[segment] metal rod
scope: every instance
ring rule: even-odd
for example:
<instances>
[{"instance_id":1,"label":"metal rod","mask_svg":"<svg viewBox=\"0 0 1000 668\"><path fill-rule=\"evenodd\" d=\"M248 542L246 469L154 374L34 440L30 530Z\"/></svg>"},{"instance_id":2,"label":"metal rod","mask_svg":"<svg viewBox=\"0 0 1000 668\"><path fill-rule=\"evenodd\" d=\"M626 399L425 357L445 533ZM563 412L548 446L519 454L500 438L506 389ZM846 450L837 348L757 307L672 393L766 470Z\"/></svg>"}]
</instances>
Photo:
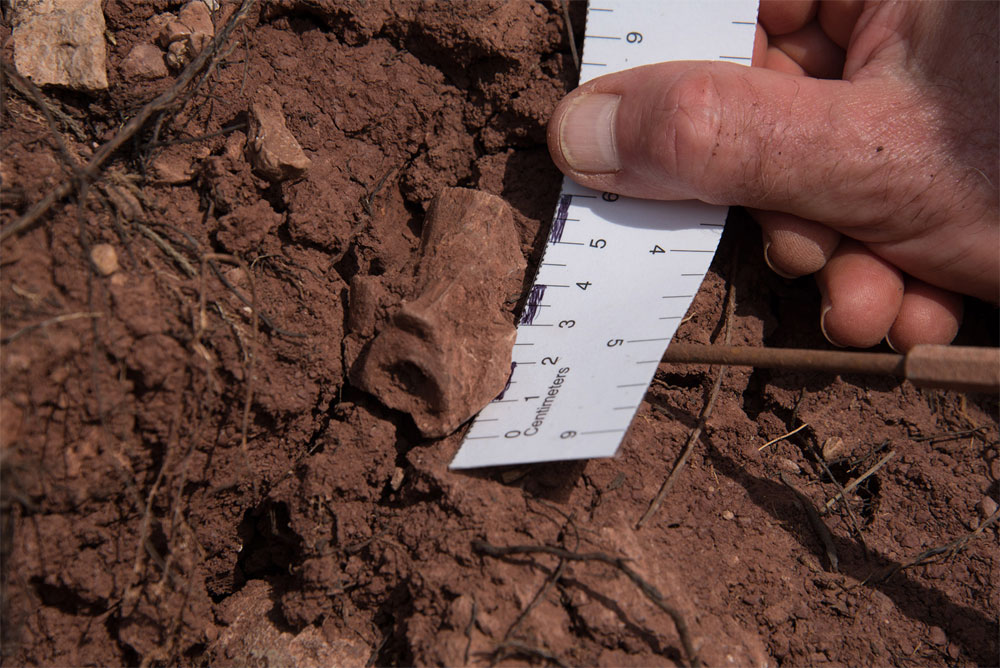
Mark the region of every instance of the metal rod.
<instances>
[{"instance_id":1,"label":"metal rod","mask_svg":"<svg viewBox=\"0 0 1000 668\"><path fill-rule=\"evenodd\" d=\"M661 360L670 363L701 363L812 371L842 374L886 375L908 379L920 386L993 393L1000 393L1000 349L925 345L916 347L906 355L805 349L763 348L672 343Z\"/></svg>"}]
</instances>

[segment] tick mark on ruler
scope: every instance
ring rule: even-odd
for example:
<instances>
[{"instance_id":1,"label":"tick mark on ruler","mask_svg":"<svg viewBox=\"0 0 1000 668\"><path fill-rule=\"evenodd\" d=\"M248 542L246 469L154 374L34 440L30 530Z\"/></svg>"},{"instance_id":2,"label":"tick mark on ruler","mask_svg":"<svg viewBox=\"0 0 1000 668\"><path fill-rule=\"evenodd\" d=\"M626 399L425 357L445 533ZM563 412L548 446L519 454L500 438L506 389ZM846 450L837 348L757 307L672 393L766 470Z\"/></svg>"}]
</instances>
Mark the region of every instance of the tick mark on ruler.
<instances>
[{"instance_id":1,"label":"tick mark on ruler","mask_svg":"<svg viewBox=\"0 0 1000 668\"><path fill-rule=\"evenodd\" d=\"M649 384L644 382L642 383L638 383L624 384L618 385L615 387L619 388L640 387L644 387L648 385Z\"/></svg>"},{"instance_id":2,"label":"tick mark on ruler","mask_svg":"<svg viewBox=\"0 0 1000 668\"><path fill-rule=\"evenodd\" d=\"M556 215L554 217L549 237L549 243L557 243L560 241L565 228L565 224L567 219L568 211L572 199L572 195L562 195L559 199Z\"/></svg>"},{"instance_id":3,"label":"tick mark on ruler","mask_svg":"<svg viewBox=\"0 0 1000 668\"><path fill-rule=\"evenodd\" d=\"M584 38L587 39L595 39L616 40L621 40L621 37L609 36L589 35L585 35Z\"/></svg>"},{"instance_id":4,"label":"tick mark on ruler","mask_svg":"<svg viewBox=\"0 0 1000 668\"><path fill-rule=\"evenodd\" d=\"M607 430L602 430L588 431L580 432L581 435L587 435L607 433L623 432L627 430L623 429L609 429Z\"/></svg>"},{"instance_id":5,"label":"tick mark on ruler","mask_svg":"<svg viewBox=\"0 0 1000 668\"><path fill-rule=\"evenodd\" d=\"M656 359L654 360L650 360L640 361L636 362L637 365L648 364L659 364L661 360L660 359Z\"/></svg>"},{"instance_id":6,"label":"tick mark on ruler","mask_svg":"<svg viewBox=\"0 0 1000 668\"><path fill-rule=\"evenodd\" d=\"M493 422L501 420L498 418L478 418L474 421L477 423L484 422Z\"/></svg>"},{"instance_id":7,"label":"tick mark on ruler","mask_svg":"<svg viewBox=\"0 0 1000 668\"><path fill-rule=\"evenodd\" d=\"M600 8L589 7L589 11L606 12L614 12L614 9Z\"/></svg>"},{"instance_id":8,"label":"tick mark on ruler","mask_svg":"<svg viewBox=\"0 0 1000 668\"><path fill-rule=\"evenodd\" d=\"M657 319L662 320L667 320L680 319L684 316L680 316L678 315L676 316L670 316L660 317Z\"/></svg>"},{"instance_id":9,"label":"tick mark on ruler","mask_svg":"<svg viewBox=\"0 0 1000 668\"><path fill-rule=\"evenodd\" d=\"M523 313L519 323L521 325L531 325L538 314L545 291L546 285L537 285L532 287Z\"/></svg>"},{"instance_id":10,"label":"tick mark on ruler","mask_svg":"<svg viewBox=\"0 0 1000 668\"><path fill-rule=\"evenodd\" d=\"M741 25L746 25L755 26L756 24L755 22L745 21L732 21L732 24Z\"/></svg>"},{"instance_id":11,"label":"tick mark on ruler","mask_svg":"<svg viewBox=\"0 0 1000 668\"><path fill-rule=\"evenodd\" d=\"M724 228L726 224L712 223L701 223L698 225L706 227Z\"/></svg>"},{"instance_id":12,"label":"tick mark on ruler","mask_svg":"<svg viewBox=\"0 0 1000 668\"><path fill-rule=\"evenodd\" d=\"M561 263L549 263L543 262L542 261L541 266L554 266L563 267L567 266L567 264Z\"/></svg>"},{"instance_id":13,"label":"tick mark on ruler","mask_svg":"<svg viewBox=\"0 0 1000 668\"><path fill-rule=\"evenodd\" d=\"M490 436L466 436L466 440L474 440L493 439L500 437L497 435L492 435Z\"/></svg>"},{"instance_id":14,"label":"tick mark on ruler","mask_svg":"<svg viewBox=\"0 0 1000 668\"><path fill-rule=\"evenodd\" d=\"M748 62L752 60L752 58L748 57L732 56L720 55L719 58L730 60L748 61Z\"/></svg>"},{"instance_id":15,"label":"tick mark on ruler","mask_svg":"<svg viewBox=\"0 0 1000 668\"><path fill-rule=\"evenodd\" d=\"M531 346L536 345L533 343L515 343L514 346Z\"/></svg>"},{"instance_id":16,"label":"tick mark on ruler","mask_svg":"<svg viewBox=\"0 0 1000 668\"><path fill-rule=\"evenodd\" d=\"M693 277L697 276L698 277L703 276L703 274L698 272L693 272L695 273L682 273L681 276L684 277Z\"/></svg>"},{"instance_id":17,"label":"tick mark on ruler","mask_svg":"<svg viewBox=\"0 0 1000 668\"><path fill-rule=\"evenodd\" d=\"M716 253L715 249L671 249L671 252L686 253Z\"/></svg>"},{"instance_id":18,"label":"tick mark on ruler","mask_svg":"<svg viewBox=\"0 0 1000 668\"><path fill-rule=\"evenodd\" d=\"M686 295L670 295L660 297L663 299L686 298L693 298L694 296L695 295L688 294Z\"/></svg>"},{"instance_id":19,"label":"tick mark on ruler","mask_svg":"<svg viewBox=\"0 0 1000 668\"><path fill-rule=\"evenodd\" d=\"M661 338L653 338L633 340L627 340L626 343L638 343L653 342L668 341L670 337L663 337Z\"/></svg>"},{"instance_id":20,"label":"tick mark on ruler","mask_svg":"<svg viewBox=\"0 0 1000 668\"><path fill-rule=\"evenodd\" d=\"M621 410L630 410L634 409L638 407L637 405L631 405L629 406L615 407L612 409L616 411Z\"/></svg>"},{"instance_id":21,"label":"tick mark on ruler","mask_svg":"<svg viewBox=\"0 0 1000 668\"><path fill-rule=\"evenodd\" d=\"M560 241L555 241L554 244L569 245L579 245L581 246L586 245L582 242Z\"/></svg>"},{"instance_id":22,"label":"tick mark on ruler","mask_svg":"<svg viewBox=\"0 0 1000 668\"><path fill-rule=\"evenodd\" d=\"M583 62L582 61L581 66L590 66L605 67L608 65L605 63L599 63Z\"/></svg>"}]
</instances>

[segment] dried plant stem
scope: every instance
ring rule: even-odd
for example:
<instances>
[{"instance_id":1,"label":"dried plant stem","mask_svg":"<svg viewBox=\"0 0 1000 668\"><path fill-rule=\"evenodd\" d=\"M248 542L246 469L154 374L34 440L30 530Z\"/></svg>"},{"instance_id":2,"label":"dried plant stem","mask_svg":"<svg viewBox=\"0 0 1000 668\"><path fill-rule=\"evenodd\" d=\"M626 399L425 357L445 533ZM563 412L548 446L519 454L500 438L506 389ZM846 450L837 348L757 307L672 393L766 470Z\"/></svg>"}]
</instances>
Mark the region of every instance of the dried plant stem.
<instances>
[{"instance_id":1,"label":"dried plant stem","mask_svg":"<svg viewBox=\"0 0 1000 668\"><path fill-rule=\"evenodd\" d=\"M526 545L496 546L480 540L473 540L472 547L481 553L496 557L502 557L520 554L534 554L541 553L553 555L564 561L597 561L615 567L633 582L651 602L672 618L691 667L701 666L686 620L680 611L668 603L658 589L644 579L626 563L626 559L609 555L602 552L579 553L548 545Z\"/></svg>"}]
</instances>

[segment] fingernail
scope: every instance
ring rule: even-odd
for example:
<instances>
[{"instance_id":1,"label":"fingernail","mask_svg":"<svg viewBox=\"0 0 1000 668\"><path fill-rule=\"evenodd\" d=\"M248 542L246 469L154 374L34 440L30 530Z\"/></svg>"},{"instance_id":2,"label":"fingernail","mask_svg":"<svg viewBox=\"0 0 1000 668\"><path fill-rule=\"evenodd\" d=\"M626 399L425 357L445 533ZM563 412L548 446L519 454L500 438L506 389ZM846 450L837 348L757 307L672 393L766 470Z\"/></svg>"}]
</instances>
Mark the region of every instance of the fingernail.
<instances>
[{"instance_id":1,"label":"fingernail","mask_svg":"<svg viewBox=\"0 0 1000 668\"><path fill-rule=\"evenodd\" d=\"M776 268L769 257L769 249L771 245L770 240L764 244L764 260L768 267L776 274L786 279L795 279L796 277L785 273Z\"/></svg>"},{"instance_id":2,"label":"fingernail","mask_svg":"<svg viewBox=\"0 0 1000 668\"><path fill-rule=\"evenodd\" d=\"M563 117L559 132L560 148L565 159L573 170L588 173L605 173L618 171L621 167L615 143L615 117L621 97L617 95L592 93L582 95L574 101Z\"/></svg>"},{"instance_id":3,"label":"fingernail","mask_svg":"<svg viewBox=\"0 0 1000 668\"><path fill-rule=\"evenodd\" d=\"M891 340L890 335L887 333L885 337L885 341L889 348L894 352L901 355L901 351L895 346Z\"/></svg>"},{"instance_id":4,"label":"fingernail","mask_svg":"<svg viewBox=\"0 0 1000 668\"><path fill-rule=\"evenodd\" d=\"M825 325L825 318L828 312L832 309L832 305L824 307L821 313L820 324L821 332L828 342L837 347L844 348L846 346L836 341L827 333Z\"/></svg>"}]
</instances>

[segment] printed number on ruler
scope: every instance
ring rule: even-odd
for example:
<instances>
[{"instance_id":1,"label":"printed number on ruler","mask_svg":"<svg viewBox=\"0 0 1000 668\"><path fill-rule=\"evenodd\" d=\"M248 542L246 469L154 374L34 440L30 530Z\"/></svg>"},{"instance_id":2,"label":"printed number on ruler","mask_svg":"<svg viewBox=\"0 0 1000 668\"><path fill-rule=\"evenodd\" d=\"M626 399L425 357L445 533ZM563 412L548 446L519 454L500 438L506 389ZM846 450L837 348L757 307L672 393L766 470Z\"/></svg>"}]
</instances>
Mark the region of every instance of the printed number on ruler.
<instances>
[{"instance_id":1,"label":"printed number on ruler","mask_svg":"<svg viewBox=\"0 0 1000 668\"><path fill-rule=\"evenodd\" d=\"M451 467L462 468L613 456L626 432L669 342L690 305L711 262L723 228L727 209L698 202L654 202L591 191L565 179L543 256L518 326L510 379L505 390L476 417ZM672 60L720 60L750 65L758 6L755 0L720 0L711 3L614 0L589 5L580 76L581 83L608 73L641 65Z\"/></svg>"}]
</instances>

